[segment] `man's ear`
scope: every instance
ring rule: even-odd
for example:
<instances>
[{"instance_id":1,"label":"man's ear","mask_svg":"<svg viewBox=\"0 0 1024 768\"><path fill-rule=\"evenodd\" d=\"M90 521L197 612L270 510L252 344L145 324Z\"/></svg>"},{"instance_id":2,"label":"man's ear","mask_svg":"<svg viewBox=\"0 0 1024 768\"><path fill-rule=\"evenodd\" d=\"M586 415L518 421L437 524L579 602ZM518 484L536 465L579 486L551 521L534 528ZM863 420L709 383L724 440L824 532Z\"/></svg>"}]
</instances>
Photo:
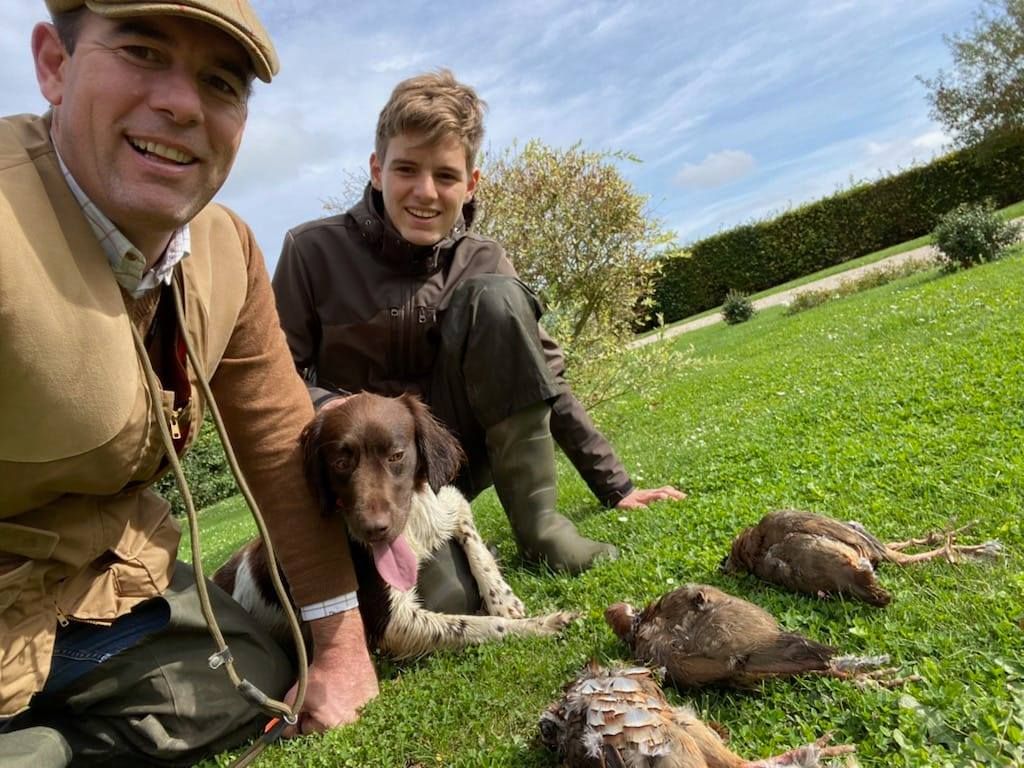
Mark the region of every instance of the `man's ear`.
<instances>
[{"instance_id":1,"label":"man's ear","mask_svg":"<svg viewBox=\"0 0 1024 768\"><path fill-rule=\"evenodd\" d=\"M382 189L382 166L377 157L376 152L370 154L369 162L371 183L376 190L381 191Z\"/></svg>"},{"instance_id":2,"label":"man's ear","mask_svg":"<svg viewBox=\"0 0 1024 768\"><path fill-rule=\"evenodd\" d=\"M64 87L64 64L70 56L61 42L55 27L48 23L39 23L33 29L31 43L37 79L41 93L52 106L57 106L62 103Z\"/></svg>"},{"instance_id":3,"label":"man's ear","mask_svg":"<svg viewBox=\"0 0 1024 768\"><path fill-rule=\"evenodd\" d=\"M468 202L472 200L480 178L480 169L475 167L468 179L467 188L464 202Z\"/></svg>"}]
</instances>

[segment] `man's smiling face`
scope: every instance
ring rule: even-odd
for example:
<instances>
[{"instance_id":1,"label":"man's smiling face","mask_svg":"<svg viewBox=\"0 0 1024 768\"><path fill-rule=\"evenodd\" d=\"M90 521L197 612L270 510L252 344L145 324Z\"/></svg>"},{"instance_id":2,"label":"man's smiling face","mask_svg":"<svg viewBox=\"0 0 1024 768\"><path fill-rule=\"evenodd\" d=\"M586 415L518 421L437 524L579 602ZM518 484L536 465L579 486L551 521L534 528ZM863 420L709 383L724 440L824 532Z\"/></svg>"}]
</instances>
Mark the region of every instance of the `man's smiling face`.
<instances>
[{"instance_id":1,"label":"man's smiling face","mask_svg":"<svg viewBox=\"0 0 1024 768\"><path fill-rule=\"evenodd\" d=\"M371 182L382 194L387 216L399 233L408 241L417 245L434 245L450 233L460 215L463 204L472 198L479 176L479 170L468 171L465 149L457 137L450 134L433 143L428 143L422 134L404 133L390 139L383 160L375 154L370 157Z\"/></svg>"},{"instance_id":2,"label":"man's smiling face","mask_svg":"<svg viewBox=\"0 0 1024 768\"><path fill-rule=\"evenodd\" d=\"M112 20L87 12L82 19L72 55L53 51L54 41L37 56L37 69L46 65L47 50L54 75L40 85L54 109L53 132L55 143L71 173L88 197L142 250L193 218L224 183L238 150L246 118L251 66L245 50L229 36L206 23L175 16L143 16Z\"/></svg>"}]
</instances>

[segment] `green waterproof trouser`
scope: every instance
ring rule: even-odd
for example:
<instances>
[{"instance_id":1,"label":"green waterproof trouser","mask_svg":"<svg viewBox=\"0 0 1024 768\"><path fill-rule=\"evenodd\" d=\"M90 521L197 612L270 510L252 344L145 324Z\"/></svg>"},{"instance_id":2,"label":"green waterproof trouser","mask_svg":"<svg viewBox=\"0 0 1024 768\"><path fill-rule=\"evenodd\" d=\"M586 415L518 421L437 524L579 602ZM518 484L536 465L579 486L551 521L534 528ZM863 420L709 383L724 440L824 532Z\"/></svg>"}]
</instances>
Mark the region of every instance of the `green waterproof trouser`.
<instances>
[{"instance_id":1,"label":"green waterproof trouser","mask_svg":"<svg viewBox=\"0 0 1024 768\"><path fill-rule=\"evenodd\" d=\"M4 768L62 768L66 766L188 766L210 755L237 746L256 735L267 718L236 691L224 669L210 670L208 659L216 650L201 612L191 565L177 562L172 583L162 597L171 609L168 625L106 661L58 693L37 694L28 711L16 717L12 729L0 736L0 765ZM285 653L245 611L220 589L209 583L211 602L239 674L269 695L280 699L294 680L295 670Z\"/></svg>"},{"instance_id":2,"label":"green waterproof trouser","mask_svg":"<svg viewBox=\"0 0 1024 768\"><path fill-rule=\"evenodd\" d=\"M490 274L467 278L455 289L440 324L440 345L425 398L434 414L456 435L468 458L455 484L471 500L492 484L486 441L486 430L525 408L554 399L563 389L548 364L538 325L544 309L540 300L519 278Z\"/></svg>"}]
</instances>

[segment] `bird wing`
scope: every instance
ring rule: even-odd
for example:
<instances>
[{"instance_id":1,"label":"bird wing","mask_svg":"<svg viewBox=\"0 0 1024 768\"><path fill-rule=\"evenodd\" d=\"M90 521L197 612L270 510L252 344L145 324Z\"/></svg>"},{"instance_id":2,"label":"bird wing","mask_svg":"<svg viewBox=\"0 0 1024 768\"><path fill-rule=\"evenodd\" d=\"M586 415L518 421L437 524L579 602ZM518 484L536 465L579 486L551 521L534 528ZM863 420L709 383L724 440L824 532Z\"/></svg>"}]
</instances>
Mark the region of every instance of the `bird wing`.
<instances>
[{"instance_id":1,"label":"bird wing","mask_svg":"<svg viewBox=\"0 0 1024 768\"><path fill-rule=\"evenodd\" d=\"M831 539L857 550L861 556L871 559L874 564L885 557L885 546L861 526L854 527L846 523L820 514L796 510L777 510L768 514L759 522L757 527L762 549L765 550L780 543L785 539L795 534L807 534Z\"/></svg>"},{"instance_id":2,"label":"bird wing","mask_svg":"<svg viewBox=\"0 0 1024 768\"><path fill-rule=\"evenodd\" d=\"M827 536L800 533L791 535L769 550L756 565L755 572L761 578L796 591L814 595L827 594L842 594L854 596L876 605L883 605L889 602L889 596L877 581L872 561L857 548Z\"/></svg>"},{"instance_id":3,"label":"bird wing","mask_svg":"<svg viewBox=\"0 0 1024 768\"><path fill-rule=\"evenodd\" d=\"M663 597L643 614L635 634L635 649L639 658L646 662L665 667L669 679L677 686L697 686L724 681L735 682L750 655L774 644L779 634L778 625L774 618L758 606L706 585L688 585Z\"/></svg>"},{"instance_id":4,"label":"bird wing","mask_svg":"<svg viewBox=\"0 0 1024 768\"><path fill-rule=\"evenodd\" d=\"M773 676L786 676L811 671L828 669L830 659L837 653L835 649L812 640L796 633L782 632L777 635L773 643L758 649L743 660L739 678L745 682Z\"/></svg>"}]
</instances>

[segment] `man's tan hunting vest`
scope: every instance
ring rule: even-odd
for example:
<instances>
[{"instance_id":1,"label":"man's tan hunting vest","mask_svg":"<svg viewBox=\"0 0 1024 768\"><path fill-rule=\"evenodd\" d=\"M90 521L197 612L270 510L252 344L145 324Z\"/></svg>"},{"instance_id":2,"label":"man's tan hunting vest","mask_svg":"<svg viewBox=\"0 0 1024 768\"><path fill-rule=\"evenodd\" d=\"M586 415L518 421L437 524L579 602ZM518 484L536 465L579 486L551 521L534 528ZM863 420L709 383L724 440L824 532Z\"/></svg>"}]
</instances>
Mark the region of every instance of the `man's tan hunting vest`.
<instances>
[{"instance_id":1,"label":"man's tan hunting vest","mask_svg":"<svg viewBox=\"0 0 1024 768\"><path fill-rule=\"evenodd\" d=\"M179 542L179 529L165 501L146 488L159 472L163 448L122 298L106 257L62 177L49 137L46 118L23 116L0 120L0 715L11 715L25 708L48 674L56 627L65 617L106 624L168 585ZM221 207L210 205L191 224L192 253L182 264L187 334L209 372L217 368L246 299L248 251L243 247L237 221ZM193 396L183 419L195 425L201 420L201 405ZM173 394L162 392L165 415Z\"/></svg>"}]
</instances>

